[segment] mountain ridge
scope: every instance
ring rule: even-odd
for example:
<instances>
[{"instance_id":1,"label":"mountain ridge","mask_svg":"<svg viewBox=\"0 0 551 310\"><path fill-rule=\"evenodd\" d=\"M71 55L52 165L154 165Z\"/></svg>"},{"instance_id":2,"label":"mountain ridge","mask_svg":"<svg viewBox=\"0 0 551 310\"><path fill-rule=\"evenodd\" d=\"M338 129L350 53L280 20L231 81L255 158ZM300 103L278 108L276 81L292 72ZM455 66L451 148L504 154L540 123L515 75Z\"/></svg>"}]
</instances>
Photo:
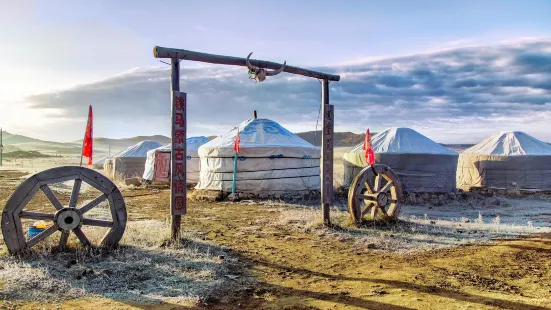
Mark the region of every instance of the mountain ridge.
<instances>
[{"instance_id":1,"label":"mountain ridge","mask_svg":"<svg viewBox=\"0 0 551 310\"><path fill-rule=\"evenodd\" d=\"M4 152L11 151L38 151L48 155L69 154L80 154L82 143L82 139L65 143L61 142L46 141L18 134L14 134L4 131L3 134ZM94 138L94 149L100 156L113 155L125 149L130 146L142 141L147 140L155 141L163 145L170 144L171 138L163 135L153 135L147 136L141 135L127 138L114 138L100 137ZM346 132L334 132L334 147L353 147L363 142L365 136L363 133ZM299 132L295 134L310 143L317 146L321 146L321 131L313 131ZM455 151L460 151L473 145L474 144L440 144ZM211 140L218 136L207 136Z\"/></svg>"}]
</instances>

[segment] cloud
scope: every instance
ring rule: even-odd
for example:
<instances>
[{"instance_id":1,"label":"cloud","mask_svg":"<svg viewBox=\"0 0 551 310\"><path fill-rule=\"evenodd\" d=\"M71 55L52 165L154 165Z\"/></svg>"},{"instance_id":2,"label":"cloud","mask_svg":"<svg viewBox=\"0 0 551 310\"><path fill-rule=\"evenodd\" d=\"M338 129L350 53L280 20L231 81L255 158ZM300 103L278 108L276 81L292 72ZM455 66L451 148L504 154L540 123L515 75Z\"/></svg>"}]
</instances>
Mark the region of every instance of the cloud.
<instances>
[{"instance_id":1,"label":"cloud","mask_svg":"<svg viewBox=\"0 0 551 310\"><path fill-rule=\"evenodd\" d=\"M505 130L525 130L541 139L551 141L546 117L551 110L551 40L541 39L534 41L512 42L493 46L450 49L441 51L339 66L321 67L314 69L341 75L341 82L331 82L331 103L335 105L337 130L350 130L361 132L367 127L377 130L392 126L415 127L430 137L442 142L476 142L499 128ZM259 116L275 120L292 130L314 130L318 117L321 87L317 80L284 74L270 78L264 83L249 81L245 68L224 66L188 67L182 62L181 89L188 93L188 129L191 134L219 134L252 116L252 111L257 109ZM63 111L63 118L82 118L89 103L95 107L96 127L101 126L103 135L127 135L132 129L136 133L168 133L170 72L168 66L138 69L99 81L54 93L46 93L31 96L25 99L34 109L54 109Z\"/></svg>"}]
</instances>

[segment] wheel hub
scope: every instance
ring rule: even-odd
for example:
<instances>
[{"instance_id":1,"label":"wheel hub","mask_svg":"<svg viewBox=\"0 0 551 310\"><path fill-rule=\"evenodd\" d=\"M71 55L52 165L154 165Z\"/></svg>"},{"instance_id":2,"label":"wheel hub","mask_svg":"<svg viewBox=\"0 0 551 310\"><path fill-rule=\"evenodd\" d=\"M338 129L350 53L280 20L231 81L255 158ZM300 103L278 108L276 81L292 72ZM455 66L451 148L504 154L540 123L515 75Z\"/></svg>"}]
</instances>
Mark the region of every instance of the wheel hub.
<instances>
[{"instance_id":1,"label":"wheel hub","mask_svg":"<svg viewBox=\"0 0 551 310\"><path fill-rule=\"evenodd\" d=\"M376 201L378 206L381 207L385 207L388 203L388 197L386 193L380 193L377 195L377 199Z\"/></svg>"},{"instance_id":2,"label":"wheel hub","mask_svg":"<svg viewBox=\"0 0 551 310\"><path fill-rule=\"evenodd\" d=\"M76 228L81 225L82 220L82 216L78 209L74 208L70 208L66 207L58 211L55 215L54 220L61 229L66 231L70 231Z\"/></svg>"}]
</instances>

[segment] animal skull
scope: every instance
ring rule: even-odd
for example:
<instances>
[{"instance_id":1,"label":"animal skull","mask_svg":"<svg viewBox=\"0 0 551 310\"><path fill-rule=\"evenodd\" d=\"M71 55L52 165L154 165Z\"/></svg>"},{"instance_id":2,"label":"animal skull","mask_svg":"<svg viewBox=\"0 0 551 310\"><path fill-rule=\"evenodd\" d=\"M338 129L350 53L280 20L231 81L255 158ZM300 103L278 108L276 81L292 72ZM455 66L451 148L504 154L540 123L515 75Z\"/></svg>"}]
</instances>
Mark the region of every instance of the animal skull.
<instances>
[{"instance_id":1,"label":"animal skull","mask_svg":"<svg viewBox=\"0 0 551 310\"><path fill-rule=\"evenodd\" d=\"M247 57L246 59L246 63L250 73L251 73L254 79L260 82L263 82L266 78L268 76L274 76L280 73L285 69L286 65L286 60L283 64L279 69L271 71L257 67L251 65L249 60L250 56L254 53L251 52Z\"/></svg>"}]
</instances>

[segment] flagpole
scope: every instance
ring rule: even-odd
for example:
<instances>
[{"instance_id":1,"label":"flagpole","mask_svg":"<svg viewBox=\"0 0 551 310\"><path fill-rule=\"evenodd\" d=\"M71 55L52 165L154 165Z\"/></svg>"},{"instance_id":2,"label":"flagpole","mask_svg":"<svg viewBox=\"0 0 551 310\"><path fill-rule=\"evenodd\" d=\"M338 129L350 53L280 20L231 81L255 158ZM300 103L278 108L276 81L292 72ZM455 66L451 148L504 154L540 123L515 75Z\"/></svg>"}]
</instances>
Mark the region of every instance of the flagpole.
<instances>
[{"instance_id":1,"label":"flagpole","mask_svg":"<svg viewBox=\"0 0 551 310\"><path fill-rule=\"evenodd\" d=\"M234 143L234 147L235 151L234 158L233 177L232 186L232 193L235 193L236 191L236 176L237 168L238 152L240 140L239 135L239 127L238 125L237 130L236 140ZM236 146L237 144L237 148L236 150Z\"/></svg>"},{"instance_id":2,"label":"flagpole","mask_svg":"<svg viewBox=\"0 0 551 310\"><path fill-rule=\"evenodd\" d=\"M236 152L234 156L234 162L233 175L232 192L233 193L237 192L236 191L236 175L237 165L238 153Z\"/></svg>"},{"instance_id":3,"label":"flagpole","mask_svg":"<svg viewBox=\"0 0 551 310\"><path fill-rule=\"evenodd\" d=\"M375 169L374 166L375 161L373 149L371 140L371 136L369 128L368 128L365 135L363 149L365 151L365 155L366 165L369 165L371 169L375 176L379 176ZM372 156L373 164L369 159L369 158L371 154L367 155L370 151L373 153Z\"/></svg>"},{"instance_id":4,"label":"flagpole","mask_svg":"<svg viewBox=\"0 0 551 310\"><path fill-rule=\"evenodd\" d=\"M87 118L87 123L85 129L85 133L83 139L81 150L80 165L79 163L80 168L82 166L83 154L84 148L86 137L86 132L90 121L90 117L89 112ZM91 106L90 104L89 111Z\"/></svg>"}]
</instances>

